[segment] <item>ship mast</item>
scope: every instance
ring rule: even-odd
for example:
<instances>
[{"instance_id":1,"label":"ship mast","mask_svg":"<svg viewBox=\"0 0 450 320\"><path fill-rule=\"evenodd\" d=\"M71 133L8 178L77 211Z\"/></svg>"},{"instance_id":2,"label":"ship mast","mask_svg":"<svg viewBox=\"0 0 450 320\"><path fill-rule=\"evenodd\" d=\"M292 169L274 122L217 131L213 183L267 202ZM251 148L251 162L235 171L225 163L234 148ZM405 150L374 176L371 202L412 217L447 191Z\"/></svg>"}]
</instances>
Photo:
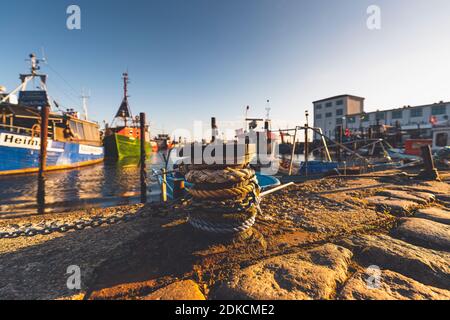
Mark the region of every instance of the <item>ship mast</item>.
<instances>
[{"instance_id":1,"label":"ship mast","mask_svg":"<svg viewBox=\"0 0 450 320\"><path fill-rule=\"evenodd\" d=\"M82 93L82 95L81 96L83 108L85 120L88 120L88 114L87 101L90 97L90 95L88 94L86 95L83 88Z\"/></svg>"},{"instance_id":2,"label":"ship mast","mask_svg":"<svg viewBox=\"0 0 450 320\"><path fill-rule=\"evenodd\" d=\"M114 122L117 118L121 118L123 120L125 128L127 126L127 122L128 118L133 119L131 111L129 106L128 99L129 98L128 91L128 87L129 81L128 72L126 72L122 74L123 84L123 98L119 108L115 116L114 117L112 122Z\"/></svg>"},{"instance_id":3,"label":"ship mast","mask_svg":"<svg viewBox=\"0 0 450 320\"><path fill-rule=\"evenodd\" d=\"M38 59L33 52L26 61L30 62L30 74L21 74L20 76L21 84L1 100L0 103L3 103L9 100L11 96L20 91L26 90L27 85L29 82L37 77L40 81L40 88L45 91L47 91L46 82L47 76L43 74L37 74L40 69L39 63L47 61L44 59Z\"/></svg>"},{"instance_id":4,"label":"ship mast","mask_svg":"<svg viewBox=\"0 0 450 320\"><path fill-rule=\"evenodd\" d=\"M128 72L124 72L126 73L123 73L123 80L124 84L123 88L124 92L124 101L128 106L128 85L129 81ZM127 116L124 111L122 111L122 116L124 121L124 125L126 128L127 124ZM131 114L130 115L131 117Z\"/></svg>"},{"instance_id":5,"label":"ship mast","mask_svg":"<svg viewBox=\"0 0 450 320\"><path fill-rule=\"evenodd\" d=\"M127 100L128 98L128 89L129 77L127 72L126 72L124 73L123 73L124 89L124 99Z\"/></svg>"}]
</instances>

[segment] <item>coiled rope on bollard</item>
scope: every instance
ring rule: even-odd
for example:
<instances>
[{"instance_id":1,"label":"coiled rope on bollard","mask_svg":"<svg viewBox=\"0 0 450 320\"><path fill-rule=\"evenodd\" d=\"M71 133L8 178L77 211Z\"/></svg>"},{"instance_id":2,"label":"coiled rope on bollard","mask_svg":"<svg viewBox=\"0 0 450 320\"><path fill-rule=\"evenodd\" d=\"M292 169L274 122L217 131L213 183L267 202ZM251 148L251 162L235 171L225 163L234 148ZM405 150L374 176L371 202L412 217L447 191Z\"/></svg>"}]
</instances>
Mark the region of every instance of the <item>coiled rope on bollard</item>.
<instances>
[{"instance_id":1,"label":"coiled rope on bollard","mask_svg":"<svg viewBox=\"0 0 450 320\"><path fill-rule=\"evenodd\" d=\"M250 179L256 175L253 169L247 168L235 168L227 167L226 169L220 170L205 169L201 170L193 170L189 171L186 175L186 181L196 184L210 184L233 183L238 183L246 181Z\"/></svg>"},{"instance_id":2,"label":"coiled rope on bollard","mask_svg":"<svg viewBox=\"0 0 450 320\"><path fill-rule=\"evenodd\" d=\"M187 190L192 197L192 201L188 208L189 218L189 223L195 228L209 233L226 234L230 234L243 232L249 229L254 225L259 208L260 196L260 188L254 172L251 168L245 167L222 167L206 168L203 166L197 169L194 166L186 175L186 180L195 186Z\"/></svg>"}]
</instances>

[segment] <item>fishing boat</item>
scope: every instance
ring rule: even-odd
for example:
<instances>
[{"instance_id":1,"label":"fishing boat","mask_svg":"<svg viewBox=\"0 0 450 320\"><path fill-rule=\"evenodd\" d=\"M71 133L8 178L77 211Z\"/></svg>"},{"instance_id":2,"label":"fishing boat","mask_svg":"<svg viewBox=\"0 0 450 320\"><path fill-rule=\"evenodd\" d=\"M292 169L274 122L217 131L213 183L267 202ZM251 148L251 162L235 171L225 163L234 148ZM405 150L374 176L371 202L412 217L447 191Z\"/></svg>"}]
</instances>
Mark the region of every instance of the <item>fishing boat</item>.
<instances>
[{"instance_id":1,"label":"fishing boat","mask_svg":"<svg viewBox=\"0 0 450 320\"><path fill-rule=\"evenodd\" d=\"M40 60L32 53L30 56L31 72L27 74L20 74L21 83L15 90L0 97L0 175L20 174L37 172L39 165L40 141L40 109L51 105L51 101L47 91L47 75L38 73ZM49 115L48 142L47 149L46 170L69 169L98 163L104 160L104 149L102 145L99 127L97 123L81 118L78 112L71 110L56 112L51 111ZM38 90L27 90L27 84L39 80ZM55 107L59 108L58 104L54 101Z\"/></svg>"},{"instance_id":2,"label":"fishing boat","mask_svg":"<svg viewBox=\"0 0 450 320\"><path fill-rule=\"evenodd\" d=\"M414 161L420 160L422 158L419 156L406 154L404 149L396 148L387 148L386 150L390 158L394 160Z\"/></svg>"},{"instance_id":3,"label":"fishing boat","mask_svg":"<svg viewBox=\"0 0 450 320\"><path fill-rule=\"evenodd\" d=\"M161 133L163 134L158 134L153 141L156 144L157 148L158 151L162 151L169 150L173 149L175 143L173 141L172 142L169 134Z\"/></svg>"},{"instance_id":4,"label":"fishing boat","mask_svg":"<svg viewBox=\"0 0 450 320\"><path fill-rule=\"evenodd\" d=\"M107 158L120 159L128 157L139 157L141 141L140 137L139 116L133 118L129 104L128 97L128 86L129 80L128 73L123 73L123 84L124 96L121 104L114 118L112 124L116 121L121 121L120 125L116 125L115 127L105 127L105 134L104 143L105 149L105 155ZM148 157L151 153L152 149L148 127L146 125L145 132L145 150Z\"/></svg>"}]
</instances>

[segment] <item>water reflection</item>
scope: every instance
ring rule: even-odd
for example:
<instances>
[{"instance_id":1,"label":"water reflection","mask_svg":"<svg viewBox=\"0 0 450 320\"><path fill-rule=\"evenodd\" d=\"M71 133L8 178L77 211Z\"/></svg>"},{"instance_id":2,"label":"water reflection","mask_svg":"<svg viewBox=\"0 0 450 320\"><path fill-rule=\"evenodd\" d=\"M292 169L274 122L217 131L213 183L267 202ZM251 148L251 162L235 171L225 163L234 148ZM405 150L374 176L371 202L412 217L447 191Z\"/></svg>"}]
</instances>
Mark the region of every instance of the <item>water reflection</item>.
<instances>
[{"instance_id":1,"label":"water reflection","mask_svg":"<svg viewBox=\"0 0 450 320\"><path fill-rule=\"evenodd\" d=\"M0 177L0 215L11 214L34 214L38 212L60 212L89 207L100 207L138 203L140 199L140 182L139 159L125 159L118 162L107 161L101 164L73 170L50 172L45 173L45 184L39 183L37 174ZM160 168L162 164L161 156L154 154L147 162L148 177L152 168ZM154 184L149 186L148 200L151 201L159 198L159 187ZM45 209L43 203L45 193ZM39 193L40 197L36 198Z\"/></svg>"},{"instance_id":2,"label":"water reflection","mask_svg":"<svg viewBox=\"0 0 450 320\"><path fill-rule=\"evenodd\" d=\"M45 189L45 176L40 174L38 176L38 182L37 201L37 210L39 214L41 214L45 213L45 196L46 198Z\"/></svg>"},{"instance_id":3,"label":"water reflection","mask_svg":"<svg viewBox=\"0 0 450 320\"><path fill-rule=\"evenodd\" d=\"M92 207L101 207L139 203L140 199L140 171L138 158L132 158L114 162L108 161L104 163L75 170L48 172L44 175L45 185L39 185L37 174L0 177L0 216L10 216L14 214L33 214L47 212L59 212ZM151 170L163 167L163 158L161 154L153 154L147 162L147 176L151 177ZM157 201L160 197L160 189L156 182L151 183L148 178L148 201ZM294 170L304 159L303 155L295 155L294 162ZM176 153L172 151L170 163L176 161ZM45 193L45 207L43 198L37 200L38 190L42 197ZM280 159L289 162L291 156L285 156Z\"/></svg>"}]
</instances>

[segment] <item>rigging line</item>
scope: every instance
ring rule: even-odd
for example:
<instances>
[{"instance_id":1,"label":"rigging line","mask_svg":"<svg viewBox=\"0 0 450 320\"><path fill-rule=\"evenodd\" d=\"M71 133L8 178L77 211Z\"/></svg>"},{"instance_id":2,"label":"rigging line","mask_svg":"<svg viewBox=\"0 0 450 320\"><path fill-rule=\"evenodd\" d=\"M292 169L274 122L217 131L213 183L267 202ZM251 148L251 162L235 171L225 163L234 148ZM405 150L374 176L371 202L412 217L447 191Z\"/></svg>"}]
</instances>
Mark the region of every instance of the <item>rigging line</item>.
<instances>
[{"instance_id":1,"label":"rigging line","mask_svg":"<svg viewBox=\"0 0 450 320\"><path fill-rule=\"evenodd\" d=\"M76 105L80 104L78 103L80 102L76 99L75 99L70 95L62 88L55 83L56 82L50 81L49 82L56 90L57 91L64 94L69 100Z\"/></svg>"},{"instance_id":2,"label":"rigging line","mask_svg":"<svg viewBox=\"0 0 450 320\"><path fill-rule=\"evenodd\" d=\"M56 82L51 80L47 80L47 82L53 84L51 85L58 89L57 90L61 92L68 98L73 102L76 104L80 104L79 103L78 97L74 96L74 95L67 91L61 86Z\"/></svg>"},{"instance_id":3,"label":"rigging line","mask_svg":"<svg viewBox=\"0 0 450 320\"><path fill-rule=\"evenodd\" d=\"M59 111L64 112L63 108L62 110L59 103L58 102L58 101L48 94L49 98L53 101L53 104Z\"/></svg>"},{"instance_id":4,"label":"rigging line","mask_svg":"<svg viewBox=\"0 0 450 320\"><path fill-rule=\"evenodd\" d=\"M79 94L79 93L65 78L58 72L48 63L45 64L49 67L50 71L51 70L65 82L68 86L75 94L77 97Z\"/></svg>"},{"instance_id":5,"label":"rigging line","mask_svg":"<svg viewBox=\"0 0 450 320\"><path fill-rule=\"evenodd\" d=\"M57 89L57 91L59 91L61 92L74 103L77 105L80 103L70 95L62 88L53 81L48 81L49 83Z\"/></svg>"},{"instance_id":6,"label":"rigging line","mask_svg":"<svg viewBox=\"0 0 450 320\"><path fill-rule=\"evenodd\" d=\"M63 112L63 110L62 110L57 102L52 96L48 95L51 101L53 101L53 104L58 110Z\"/></svg>"}]
</instances>

